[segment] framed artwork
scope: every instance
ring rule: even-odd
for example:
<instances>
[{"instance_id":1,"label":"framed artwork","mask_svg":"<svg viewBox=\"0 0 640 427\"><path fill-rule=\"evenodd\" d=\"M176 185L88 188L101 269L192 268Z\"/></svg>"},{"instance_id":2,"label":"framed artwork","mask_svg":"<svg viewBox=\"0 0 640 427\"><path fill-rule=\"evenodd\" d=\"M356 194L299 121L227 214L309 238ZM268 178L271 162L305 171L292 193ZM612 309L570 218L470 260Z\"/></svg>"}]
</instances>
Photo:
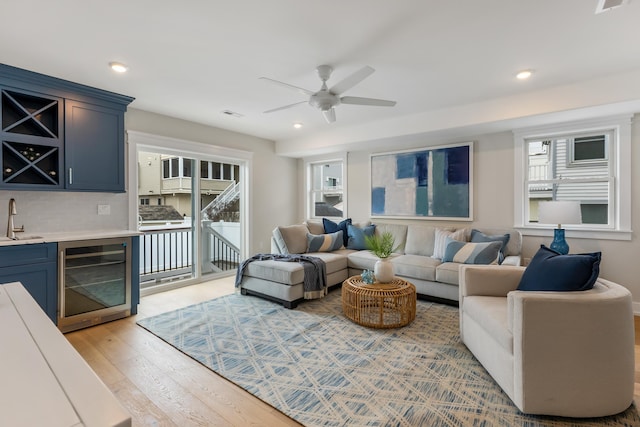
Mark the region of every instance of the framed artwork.
<instances>
[{"instance_id":1,"label":"framed artwork","mask_svg":"<svg viewBox=\"0 0 640 427\"><path fill-rule=\"evenodd\" d=\"M472 210L473 142L460 144L432 147L408 151L390 152L371 155L370 163L371 185L371 217L454 220L469 221L473 219Z\"/></svg>"}]
</instances>

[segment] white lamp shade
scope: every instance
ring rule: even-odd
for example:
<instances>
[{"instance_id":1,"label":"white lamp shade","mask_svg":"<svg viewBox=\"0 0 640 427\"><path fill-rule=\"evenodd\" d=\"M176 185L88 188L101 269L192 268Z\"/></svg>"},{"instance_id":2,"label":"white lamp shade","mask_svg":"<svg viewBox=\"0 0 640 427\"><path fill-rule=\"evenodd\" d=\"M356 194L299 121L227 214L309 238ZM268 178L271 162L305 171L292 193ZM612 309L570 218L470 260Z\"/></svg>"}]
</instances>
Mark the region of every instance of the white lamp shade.
<instances>
[{"instance_id":1,"label":"white lamp shade","mask_svg":"<svg viewBox=\"0 0 640 427\"><path fill-rule=\"evenodd\" d=\"M545 201L547 202L539 202L538 219L539 224L580 224L582 221L581 214L580 203L576 201Z\"/></svg>"}]
</instances>

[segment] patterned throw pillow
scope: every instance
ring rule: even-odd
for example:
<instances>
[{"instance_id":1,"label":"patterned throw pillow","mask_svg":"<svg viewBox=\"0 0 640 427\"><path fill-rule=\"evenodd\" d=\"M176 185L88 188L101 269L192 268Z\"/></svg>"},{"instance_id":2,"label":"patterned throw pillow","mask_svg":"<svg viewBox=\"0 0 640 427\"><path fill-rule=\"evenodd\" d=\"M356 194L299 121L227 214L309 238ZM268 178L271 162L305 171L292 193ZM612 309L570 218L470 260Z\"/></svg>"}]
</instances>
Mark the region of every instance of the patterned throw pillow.
<instances>
[{"instance_id":1,"label":"patterned throw pillow","mask_svg":"<svg viewBox=\"0 0 640 427\"><path fill-rule=\"evenodd\" d=\"M466 229L460 229L456 231L451 231L437 228L435 231L434 246L432 258L442 259L445 255L446 243L446 239L449 237L455 240L463 242L466 241Z\"/></svg>"},{"instance_id":2,"label":"patterned throw pillow","mask_svg":"<svg viewBox=\"0 0 640 427\"><path fill-rule=\"evenodd\" d=\"M499 255L498 263L502 264L505 256L506 250L507 245L510 239L510 234L498 235L488 235L478 230L474 229L471 232L471 242L485 242L498 241L502 242L502 244Z\"/></svg>"},{"instance_id":3,"label":"patterned throw pillow","mask_svg":"<svg viewBox=\"0 0 640 427\"><path fill-rule=\"evenodd\" d=\"M444 256L442 262L453 262L465 264L492 264L497 263L499 253L501 246L501 242L497 241L480 243L464 242L457 241L447 237L447 244Z\"/></svg>"},{"instance_id":4,"label":"patterned throw pillow","mask_svg":"<svg viewBox=\"0 0 640 427\"><path fill-rule=\"evenodd\" d=\"M580 291L592 289L594 284L598 277L601 258L601 252L563 255L542 245L538 251L531 260L524 272L517 289L523 291Z\"/></svg>"},{"instance_id":5,"label":"patterned throw pillow","mask_svg":"<svg viewBox=\"0 0 640 427\"><path fill-rule=\"evenodd\" d=\"M329 252L337 250L343 247L343 234L341 230L336 232L327 234L317 235L307 233L307 252Z\"/></svg>"},{"instance_id":6,"label":"patterned throw pillow","mask_svg":"<svg viewBox=\"0 0 640 427\"><path fill-rule=\"evenodd\" d=\"M352 219L348 218L344 220L339 223L336 223L326 218L323 218L323 225L325 233L333 233L341 230L343 233L343 245L346 247L348 244L348 233L347 226L352 224Z\"/></svg>"}]
</instances>

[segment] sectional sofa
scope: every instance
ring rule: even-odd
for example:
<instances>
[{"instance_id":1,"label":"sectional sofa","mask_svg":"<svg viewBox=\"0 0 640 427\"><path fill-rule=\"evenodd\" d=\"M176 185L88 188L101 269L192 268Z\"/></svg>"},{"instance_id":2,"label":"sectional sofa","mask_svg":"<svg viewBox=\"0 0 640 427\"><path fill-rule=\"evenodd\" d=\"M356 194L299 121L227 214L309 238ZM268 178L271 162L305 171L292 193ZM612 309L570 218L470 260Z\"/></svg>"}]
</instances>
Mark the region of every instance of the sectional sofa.
<instances>
[{"instance_id":1,"label":"sectional sofa","mask_svg":"<svg viewBox=\"0 0 640 427\"><path fill-rule=\"evenodd\" d=\"M500 263L507 265L521 265L522 236L516 229L500 228L463 228L439 227L427 225L368 222L351 224L338 232L326 233L325 224L332 223L320 220L309 220L301 224L275 227L272 234L271 251L275 254L304 254L320 258L325 262L326 284L331 287L340 284L350 276L361 274L364 269L373 270L378 258L363 247L362 233L368 231L377 234L389 232L394 236L396 248L390 259L394 266L395 275L411 282L416 286L418 297L456 305L459 298L459 268L462 263L474 263L473 253L486 246L499 247ZM304 298L304 269L300 263L274 260L257 260L247 264L237 279L237 285L243 294L256 295L282 303L286 308L295 308ZM442 253L453 246L457 248L464 247L453 254L449 253L445 259ZM473 237L474 242L465 246ZM340 237L345 238L342 242L336 240Z\"/></svg>"}]
</instances>

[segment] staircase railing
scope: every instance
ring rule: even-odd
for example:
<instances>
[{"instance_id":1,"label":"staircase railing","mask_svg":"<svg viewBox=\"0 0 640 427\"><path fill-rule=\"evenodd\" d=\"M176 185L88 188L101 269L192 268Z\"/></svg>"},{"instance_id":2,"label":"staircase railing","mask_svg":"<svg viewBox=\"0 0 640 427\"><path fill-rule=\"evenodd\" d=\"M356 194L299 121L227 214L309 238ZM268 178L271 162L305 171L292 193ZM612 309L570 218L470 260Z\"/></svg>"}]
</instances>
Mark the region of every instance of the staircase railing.
<instances>
[{"instance_id":1,"label":"staircase railing","mask_svg":"<svg viewBox=\"0 0 640 427\"><path fill-rule=\"evenodd\" d=\"M240 249L221 234L207 225L207 221L203 221L203 260L208 261L208 267L210 267L212 272L220 272L237 268L240 261ZM207 271L207 265L203 265L203 271Z\"/></svg>"},{"instance_id":2,"label":"staircase railing","mask_svg":"<svg viewBox=\"0 0 640 427\"><path fill-rule=\"evenodd\" d=\"M201 212L206 219L213 219L215 215L224 210L226 206L238 199L240 194L240 186L238 182L232 182L225 190L206 206L203 208Z\"/></svg>"}]
</instances>

